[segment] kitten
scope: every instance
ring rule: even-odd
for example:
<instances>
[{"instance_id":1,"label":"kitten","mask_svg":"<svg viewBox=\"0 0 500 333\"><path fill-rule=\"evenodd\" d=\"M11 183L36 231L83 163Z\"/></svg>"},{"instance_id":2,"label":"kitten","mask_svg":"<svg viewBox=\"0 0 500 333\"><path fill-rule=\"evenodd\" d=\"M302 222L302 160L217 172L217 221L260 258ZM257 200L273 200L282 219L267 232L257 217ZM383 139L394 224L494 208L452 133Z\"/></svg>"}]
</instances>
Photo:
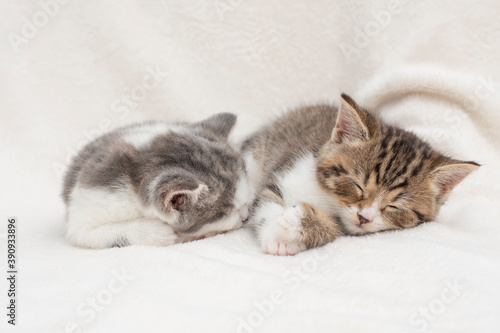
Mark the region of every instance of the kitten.
<instances>
[{"instance_id":1,"label":"kitten","mask_svg":"<svg viewBox=\"0 0 500 333\"><path fill-rule=\"evenodd\" d=\"M241 227L248 217L247 205L252 199L244 162L239 152L228 144L227 138L236 121L236 115L222 113L195 124L171 124L156 121L133 125L117 129L96 139L85 147L73 161L65 177L62 195L67 207L67 237L73 245L91 248L104 248L117 246L138 245L168 246L172 244L201 238Z\"/></svg>"},{"instance_id":2,"label":"kitten","mask_svg":"<svg viewBox=\"0 0 500 333\"><path fill-rule=\"evenodd\" d=\"M447 157L435 151L426 143L413 134L399 128L385 124L359 106L349 96L342 94L339 110L327 105L306 107L288 113L253 135L243 143L242 148L251 180L256 185L257 195L249 225L257 229L262 251L276 255L292 255L310 248L321 246L343 235L360 235L387 230L410 228L435 219L441 206L453 188L480 165L474 162L464 162Z\"/></svg>"}]
</instances>

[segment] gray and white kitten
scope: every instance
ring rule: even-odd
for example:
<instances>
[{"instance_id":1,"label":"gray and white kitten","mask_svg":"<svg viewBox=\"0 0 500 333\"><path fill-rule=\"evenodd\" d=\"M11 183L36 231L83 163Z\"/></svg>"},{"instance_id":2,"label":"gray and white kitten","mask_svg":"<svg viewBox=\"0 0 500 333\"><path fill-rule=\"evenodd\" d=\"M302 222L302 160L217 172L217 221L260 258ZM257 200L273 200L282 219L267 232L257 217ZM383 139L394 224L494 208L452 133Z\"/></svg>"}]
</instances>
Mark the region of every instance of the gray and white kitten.
<instances>
[{"instance_id":1,"label":"gray and white kitten","mask_svg":"<svg viewBox=\"0 0 500 333\"><path fill-rule=\"evenodd\" d=\"M62 195L67 207L67 237L73 245L90 248L104 248L117 246L138 245L164 246L206 237L241 227L248 217L248 203L252 201L251 190L246 173L244 162L239 152L228 143L227 138L236 121L235 114L221 113L201 122L190 124L185 123L173 124L157 121L137 124L117 129L92 141L75 157L65 177Z\"/></svg>"}]
</instances>

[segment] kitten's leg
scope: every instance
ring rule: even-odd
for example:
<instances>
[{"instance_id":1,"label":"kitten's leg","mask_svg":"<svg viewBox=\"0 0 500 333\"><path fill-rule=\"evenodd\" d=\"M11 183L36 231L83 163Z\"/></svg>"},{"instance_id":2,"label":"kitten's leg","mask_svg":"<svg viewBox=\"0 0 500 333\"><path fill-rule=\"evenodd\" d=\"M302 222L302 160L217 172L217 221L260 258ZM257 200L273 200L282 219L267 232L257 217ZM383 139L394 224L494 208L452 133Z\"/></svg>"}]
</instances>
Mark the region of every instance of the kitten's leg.
<instances>
[{"instance_id":1,"label":"kitten's leg","mask_svg":"<svg viewBox=\"0 0 500 333\"><path fill-rule=\"evenodd\" d=\"M283 255L289 254L292 255L300 252L306 249L305 244L292 238L282 237L287 235L287 230L288 226L283 226L279 224L280 218L284 213L285 209L282 204L275 201L261 199L251 219L250 223L256 230L259 241L261 245L261 249L264 253L273 254L279 254L281 249Z\"/></svg>"},{"instance_id":2,"label":"kitten's leg","mask_svg":"<svg viewBox=\"0 0 500 333\"><path fill-rule=\"evenodd\" d=\"M262 249L265 253L276 255L293 255L307 249L322 246L332 241L342 234L339 225L326 214L317 208L309 204L303 203L296 206L284 209L279 203L267 201L263 206L265 210L259 209L255 217L262 219L259 235ZM258 214L267 215L263 218Z\"/></svg>"},{"instance_id":3,"label":"kitten's leg","mask_svg":"<svg viewBox=\"0 0 500 333\"><path fill-rule=\"evenodd\" d=\"M153 219L143 218L134 220L101 224L95 227L88 223L80 223L78 228L70 219L67 234L68 239L75 245L83 247L98 249L113 247L118 247L134 245L166 246L175 244L179 239L171 227L161 220Z\"/></svg>"},{"instance_id":4,"label":"kitten's leg","mask_svg":"<svg viewBox=\"0 0 500 333\"><path fill-rule=\"evenodd\" d=\"M340 227L339 222L332 218L322 211L313 205L305 203L301 203L300 205L292 208L294 210L289 214L284 214L289 218L293 218L294 213L296 218L301 218L301 228L303 241L308 249L322 246L331 242L343 234Z\"/></svg>"}]
</instances>

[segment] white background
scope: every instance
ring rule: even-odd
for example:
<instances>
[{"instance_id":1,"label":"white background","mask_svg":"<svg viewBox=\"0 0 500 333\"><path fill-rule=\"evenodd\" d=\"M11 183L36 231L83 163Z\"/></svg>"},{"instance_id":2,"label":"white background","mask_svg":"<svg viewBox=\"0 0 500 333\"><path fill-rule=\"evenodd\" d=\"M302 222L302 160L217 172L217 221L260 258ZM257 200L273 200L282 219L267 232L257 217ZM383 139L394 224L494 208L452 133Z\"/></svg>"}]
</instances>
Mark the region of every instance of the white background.
<instances>
[{"instance_id":1,"label":"white background","mask_svg":"<svg viewBox=\"0 0 500 333\"><path fill-rule=\"evenodd\" d=\"M6 217L13 215L19 218L18 330L7 325L2 304L0 327L19 332L65 332L74 322L82 332L237 332L334 332L498 332L500 321L498 314L500 270L499 171L500 77L500 6L497 1L351 1L263 1L213 0L204 1L72 0L60 5L51 0L33 1L3 0L0 4L0 198L1 267L5 267ZM484 166L457 187L435 222L411 230L340 239L320 249L284 258L263 255L249 231L243 230L201 241L164 248L135 247L95 251L73 248L64 240L64 207L59 196L61 176L74 151L104 130L143 119L199 120L222 110L239 114L235 141L286 109L310 103L336 102L342 90L387 121L418 133L436 148L455 157L477 161ZM148 91L143 85L151 70L159 72L159 83ZM7 280L1 278L0 304L6 303ZM115 276L123 271L132 279L120 284ZM283 301L271 303L273 291L283 294ZM90 310L92 298L100 299L97 310Z\"/></svg>"}]
</instances>

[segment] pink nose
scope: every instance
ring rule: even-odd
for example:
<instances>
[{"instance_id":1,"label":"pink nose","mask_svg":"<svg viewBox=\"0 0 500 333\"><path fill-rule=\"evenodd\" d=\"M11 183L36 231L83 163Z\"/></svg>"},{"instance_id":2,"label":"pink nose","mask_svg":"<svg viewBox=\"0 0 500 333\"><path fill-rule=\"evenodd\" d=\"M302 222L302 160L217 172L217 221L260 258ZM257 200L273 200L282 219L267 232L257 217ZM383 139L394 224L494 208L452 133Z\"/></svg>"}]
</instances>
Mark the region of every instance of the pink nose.
<instances>
[{"instance_id":1,"label":"pink nose","mask_svg":"<svg viewBox=\"0 0 500 333\"><path fill-rule=\"evenodd\" d=\"M372 207L367 207L369 208L364 208L357 213L358 219L361 225L362 224L369 223L373 221L377 213L376 208Z\"/></svg>"},{"instance_id":2,"label":"pink nose","mask_svg":"<svg viewBox=\"0 0 500 333\"><path fill-rule=\"evenodd\" d=\"M372 222L372 221L366 218L358 212L357 214L359 222L361 223L359 224L363 224L367 223Z\"/></svg>"}]
</instances>

